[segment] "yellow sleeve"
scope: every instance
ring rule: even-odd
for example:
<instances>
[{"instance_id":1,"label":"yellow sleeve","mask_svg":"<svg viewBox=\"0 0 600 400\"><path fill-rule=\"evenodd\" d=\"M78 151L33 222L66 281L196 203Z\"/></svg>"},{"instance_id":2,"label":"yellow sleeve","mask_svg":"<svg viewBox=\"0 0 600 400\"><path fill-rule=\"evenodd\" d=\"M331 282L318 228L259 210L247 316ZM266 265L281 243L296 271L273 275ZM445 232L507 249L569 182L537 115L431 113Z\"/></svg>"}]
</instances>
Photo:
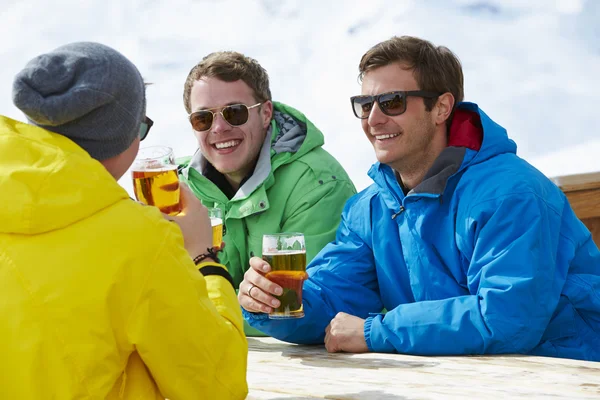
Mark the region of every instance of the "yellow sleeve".
<instances>
[{"instance_id":1,"label":"yellow sleeve","mask_svg":"<svg viewBox=\"0 0 600 400\"><path fill-rule=\"evenodd\" d=\"M153 376L163 396L174 400L198 398L223 399L244 399L247 394L246 372L247 362L247 343L243 330L243 320L234 290L228 281L220 276L202 276L184 249L181 233L174 227L163 241L163 247L158 253L157 259L148 267L150 271L148 280L137 304L129 320L128 332L136 349Z\"/></svg>"}]
</instances>

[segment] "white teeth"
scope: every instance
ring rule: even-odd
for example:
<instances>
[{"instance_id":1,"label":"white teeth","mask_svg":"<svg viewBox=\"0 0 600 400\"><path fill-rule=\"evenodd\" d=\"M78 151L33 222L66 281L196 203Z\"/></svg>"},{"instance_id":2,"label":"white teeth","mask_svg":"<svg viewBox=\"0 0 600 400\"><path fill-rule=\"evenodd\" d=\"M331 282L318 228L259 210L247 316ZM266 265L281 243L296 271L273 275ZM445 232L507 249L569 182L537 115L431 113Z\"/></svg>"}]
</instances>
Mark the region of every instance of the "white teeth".
<instances>
[{"instance_id":1,"label":"white teeth","mask_svg":"<svg viewBox=\"0 0 600 400\"><path fill-rule=\"evenodd\" d=\"M400 133L395 133L393 134L379 135L375 135L375 138L378 140L383 140L396 137L400 135Z\"/></svg>"},{"instance_id":2,"label":"white teeth","mask_svg":"<svg viewBox=\"0 0 600 400\"><path fill-rule=\"evenodd\" d=\"M240 143L240 140L233 140L229 141L220 143L216 143L215 146L218 149L223 149L233 147Z\"/></svg>"}]
</instances>

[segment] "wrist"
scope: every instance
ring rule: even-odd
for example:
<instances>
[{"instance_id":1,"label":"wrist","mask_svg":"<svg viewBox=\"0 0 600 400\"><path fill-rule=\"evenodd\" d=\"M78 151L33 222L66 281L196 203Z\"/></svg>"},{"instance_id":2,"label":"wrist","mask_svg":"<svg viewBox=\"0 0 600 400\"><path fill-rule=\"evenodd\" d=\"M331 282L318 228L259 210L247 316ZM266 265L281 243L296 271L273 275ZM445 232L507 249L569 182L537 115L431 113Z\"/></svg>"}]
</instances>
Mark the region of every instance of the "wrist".
<instances>
[{"instance_id":1,"label":"wrist","mask_svg":"<svg viewBox=\"0 0 600 400\"><path fill-rule=\"evenodd\" d=\"M212 247L210 247L206 249L207 251L194 257L193 260L195 265L197 265L202 262L211 261L216 263L220 263L220 261L217 255L217 254Z\"/></svg>"}]
</instances>

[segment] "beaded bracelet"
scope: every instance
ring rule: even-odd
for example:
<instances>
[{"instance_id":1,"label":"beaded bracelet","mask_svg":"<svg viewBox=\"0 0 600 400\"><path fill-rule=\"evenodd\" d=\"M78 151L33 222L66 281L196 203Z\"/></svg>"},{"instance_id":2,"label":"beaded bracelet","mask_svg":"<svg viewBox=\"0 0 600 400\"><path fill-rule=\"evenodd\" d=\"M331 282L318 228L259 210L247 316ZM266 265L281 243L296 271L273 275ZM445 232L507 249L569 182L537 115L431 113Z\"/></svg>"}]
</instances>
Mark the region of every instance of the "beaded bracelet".
<instances>
[{"instance_id":1,"label":"beaded bracelet","mask_svg":"<svg viewBox=\"0 0 600 400\"><path fill-rule=\"evenodd\" d=\"M217 263L221 263L213 247L207 248L207 252L199 255L194 258L193 260L195 265L197 265L201 262L207 258L210 258Z\"/></svg>"}]
</instances>

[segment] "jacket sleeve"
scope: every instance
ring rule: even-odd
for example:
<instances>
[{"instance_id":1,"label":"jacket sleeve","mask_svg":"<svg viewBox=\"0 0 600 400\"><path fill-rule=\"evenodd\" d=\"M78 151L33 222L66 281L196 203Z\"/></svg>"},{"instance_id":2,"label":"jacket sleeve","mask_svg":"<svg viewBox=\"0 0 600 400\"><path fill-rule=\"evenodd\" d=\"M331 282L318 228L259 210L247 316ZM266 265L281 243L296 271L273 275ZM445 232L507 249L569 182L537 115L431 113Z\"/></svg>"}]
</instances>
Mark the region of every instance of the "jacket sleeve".
<instances>
[{"instance_id":1,"label":"jacket sleeve","mask_svg":"<svg viewBox=\"0 0 600 400\"><path fill-rule=\"evenodd\" d=\"M247 357L247 343L243 330L243 320L234 290L226 279L218 275L202 276L184 249L181 234L175 224L167 224L167 235L155 261L147 267L152 270L128 323L128 333L139 354L150 371L163 395L172 400L198 398L243 399L247 393L246 375Z\"/></svg>"},{"instance_id":2,"label":"jacket sleeve","mask_svg":"<svg viewBox=\"0 0 600 400\"><path fill-rule=\"evenodd\" d=\"M370 317L365 324L365 335L368 347L373 351L428 355L516 353L525 353L533 349L539 342L557 305L567 272L565 260L556 260L561 216L534 193L521 193L475 205L466 216L459 215L457 222L457 241L463 256L468 261L467 280L470 295L440 300L426 301L400 305L383 316Z\"/></svg>"},{"instance_id":3,"label":"jacket sleeve","mask_svg":"<svg viewBox=\"0 0 600 400\"><path fill-rule=\"evenodd\" d=\"M344 312L365 318L371 313L379 312L383 308L380 297L372 249L355 233L350 230L342 215L342 221L338 229L335 241L328 244L309 265L307 271L309 276L303 287L303 296L304 318L285 320L269 320L267 314L243 312L250 325L269 335L281 340L302 344L323 344L325 334L324 330L338 312Z\"/></svg>"},{"instance_id":4,"label":"jacket sleeve","mask_svg":"<svg viewBox=\"0 0 600 400\"><path fill-rule=\"evenodd\" d=\"M297 184L291 199L290 205L284 216L282 223L282 232L300 232L304 233L307 255L307 262L311 261L328 243L334 239L346 201L357 192L350 181L342 179L332 179L327 181L314 179L315 185L310 186Z\"/></svg>"}]
</instances>

